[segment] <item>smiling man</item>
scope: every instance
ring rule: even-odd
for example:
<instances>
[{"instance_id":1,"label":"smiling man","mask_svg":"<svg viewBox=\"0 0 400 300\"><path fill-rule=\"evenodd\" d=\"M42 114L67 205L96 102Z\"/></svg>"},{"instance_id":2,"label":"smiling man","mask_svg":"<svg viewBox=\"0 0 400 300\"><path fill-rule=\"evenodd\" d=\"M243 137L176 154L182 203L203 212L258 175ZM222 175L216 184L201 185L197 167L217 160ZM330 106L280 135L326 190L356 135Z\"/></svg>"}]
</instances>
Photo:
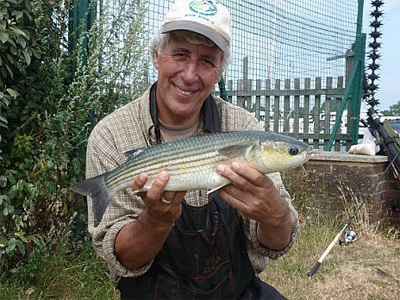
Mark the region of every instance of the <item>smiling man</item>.
<instances>
[{"instance_id":1,"label":"smiling man","mask_svg":"<svg viewBox=\"0 0 400 300\"><path fill-rule=\"evenodd\" d=\"M111 278L121 293L121 299L286 299L279 292L258 278L258 274L266 268L270 257L274 259L284 254L292 247L298 230L297 214L278 173L264 175L246 164L235 162L228 166L218 166L217 172L233 183L209 195L206 190L196 190L184 192L169 192L164 190L169 178L168 171L162 171L145 194L135 195L132 191L142 188L149 177L145 172L132 179L132 188L121 191L112 198L99 225L94 227L92 199L88 197L89 228L96 250L109 266ZM111 171L126 161L125 153L132 150L192 135L222 131L247 130L262 130L256 119L245 110L212 96L211 92L229 62L231 32L229 11L217 1L178 0L171 8L151 44L154 65L158 72L158 80L139 98L112 113L97 124L89 139L87 153L87 178Z\"/></svg>"},{"instance_id":2,"label":"smiling man","mask_svg":"<svg viewBox=\"0 0 400 300\"><path fill-rule=\"evenodd\" d=\"M183 31L174 31L169 34L169 40L160 52L154 50L154 55L153 62L158 71L157 94L158 95L156 100L159 111L159 119L169 125L180 125L192 123L200 118L200 111L204 101L210 94L214 86L219 80L221 76L223 68L222 62L223 54L221 50L204 38ZM192 44L196 39L203 44Z\"/></svg>"}]
</instances>

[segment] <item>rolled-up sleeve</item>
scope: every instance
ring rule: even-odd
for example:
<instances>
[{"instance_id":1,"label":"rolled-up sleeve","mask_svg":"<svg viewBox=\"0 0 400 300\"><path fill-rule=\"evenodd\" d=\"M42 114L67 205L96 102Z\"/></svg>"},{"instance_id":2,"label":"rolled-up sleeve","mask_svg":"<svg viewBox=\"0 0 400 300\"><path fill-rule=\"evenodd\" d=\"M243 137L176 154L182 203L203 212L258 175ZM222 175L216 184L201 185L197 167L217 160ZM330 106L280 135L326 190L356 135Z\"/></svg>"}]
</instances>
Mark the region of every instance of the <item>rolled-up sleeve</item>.
<instances>
[{"instance_id":1,"label":"rolled-up sleeve","mask_svg":"<svg viewBox=\"0 0 400 300\"><path fill-rule=\"evenodd\" d=\"M128 189L120 191L112 197L108 205L100 223L97 227L94 227L94 221L92 205L93 198L88 197L87 201L88 207L88 229L92 239L95 248L100 257L104 259L110 270L111 280L116 283L119 277L137 277L145 273L151 266L151 262L139 269L129 270L120 263L116 255L114 246L117 235L122 228L128 224L135 221L142 209L143 201ZM86 177L90 178L112 170L125 161L124 155L119 154L106 128L100 124L93 131L88 142L86 160Z\"/></svg>"}]
</instances>

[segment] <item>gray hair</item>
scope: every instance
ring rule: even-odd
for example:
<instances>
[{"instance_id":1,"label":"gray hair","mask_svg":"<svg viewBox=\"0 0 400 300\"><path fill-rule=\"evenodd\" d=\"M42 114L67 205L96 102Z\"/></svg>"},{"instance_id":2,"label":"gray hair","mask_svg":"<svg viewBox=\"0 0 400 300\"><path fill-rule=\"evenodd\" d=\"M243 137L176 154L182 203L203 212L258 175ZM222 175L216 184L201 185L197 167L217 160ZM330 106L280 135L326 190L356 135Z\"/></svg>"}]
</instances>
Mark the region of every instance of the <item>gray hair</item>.
<instances>
[{"instance_id":1,"label":"gray hair","mask_svg":"<svg viewBox=\"0 0 400 300\"><path fill-rule=\"evenodd\" d=\"M169 41L172 36L185 39L187 41L192 44L199 45L212 46L216 46L213 42L206 37L196 33L189 31L180 31L176 31L170 32L163 34L159 31L155 34L151 42L150 46L151 54L155 51L160 55L165 46ZM222 71L226 70L229 63L230 57L230 47L228 50L223 53L223 57L221 67L222 67Z\"/></svg>"}]
</instances>

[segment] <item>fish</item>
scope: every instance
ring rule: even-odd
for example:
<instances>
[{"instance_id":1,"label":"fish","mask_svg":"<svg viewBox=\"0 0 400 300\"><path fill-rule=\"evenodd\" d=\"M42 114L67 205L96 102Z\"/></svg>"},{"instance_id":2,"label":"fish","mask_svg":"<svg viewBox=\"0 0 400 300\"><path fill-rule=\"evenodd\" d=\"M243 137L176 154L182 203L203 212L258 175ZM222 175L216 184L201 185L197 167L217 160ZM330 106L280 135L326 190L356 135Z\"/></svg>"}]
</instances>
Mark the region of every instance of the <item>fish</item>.
<instances>
[{"instance_id":1,"label":"fish","mask_svg":"<svg viewBox=\"0 0 400 300\"><path fill-rule=\"evenodd\" d=\"M99 224L111 198L119 191L127 188L131 188L135 177L143 172L147 173L149 178L142 190L135 190L135 194L147 191L158 174L163 170L169 172L169 178L165 191L184 191L202 189L207 189L210 193L230 183L228 179L215 172L218 165L229 165L234 161L246 163L265 174L287 170L302 165L308 161L312 155L312 147L294 138L281 134L266 131L242 130L206 134L187 137L126 152L127 160L115 169L95 177L84 180L70 187L72 191L92 198L94 221L95 228Z\"/></svg>"}]
</instances>

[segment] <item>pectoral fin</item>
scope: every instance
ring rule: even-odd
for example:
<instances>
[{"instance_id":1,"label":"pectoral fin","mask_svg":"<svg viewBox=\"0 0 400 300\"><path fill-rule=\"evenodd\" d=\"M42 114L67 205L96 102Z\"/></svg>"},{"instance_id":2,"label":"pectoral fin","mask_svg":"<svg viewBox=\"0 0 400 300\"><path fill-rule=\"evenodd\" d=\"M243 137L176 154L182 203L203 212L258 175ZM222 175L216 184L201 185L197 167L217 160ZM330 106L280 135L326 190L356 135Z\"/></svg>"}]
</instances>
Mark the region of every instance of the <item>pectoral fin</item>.
<instances>
[{"instance_id":1,"label":"pectoral fin","mask_svg":"<svg viewBox=\"0 0 400 300\"><path fill-rule=\"evenodd\" d=\"M149 189L149 187L143 187L143 188L139 190L136 190L132 193L135 195L139 196L139 197L147 193Z\"/></svg>"},{"instance_id":2,"label":"pectoral fin","mask_svg":"<svg viewBox=\"0 0 400 300\"><path fill-rule=\"evenodd\" d=\"M225 183L221 185L207 191L207 195L208 195L216 191L225 186L229 184L229 182L227 183Z\"/></svg>"},{"instance_id":3,"label":"pectoral fin","mask_svg":"<svg viewBox=\"0 0 400 300\"><path fill-rule=\"evenodd\" d=\"M231 159L238 158L242 158L246 157L246 152L247 154L250 149L251 148L255 146L252 144L236 144L238 145L227 146L229 147L222 148L218 150L219 154L223 155Z\"/></svg>"}]
</instances>

